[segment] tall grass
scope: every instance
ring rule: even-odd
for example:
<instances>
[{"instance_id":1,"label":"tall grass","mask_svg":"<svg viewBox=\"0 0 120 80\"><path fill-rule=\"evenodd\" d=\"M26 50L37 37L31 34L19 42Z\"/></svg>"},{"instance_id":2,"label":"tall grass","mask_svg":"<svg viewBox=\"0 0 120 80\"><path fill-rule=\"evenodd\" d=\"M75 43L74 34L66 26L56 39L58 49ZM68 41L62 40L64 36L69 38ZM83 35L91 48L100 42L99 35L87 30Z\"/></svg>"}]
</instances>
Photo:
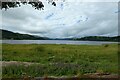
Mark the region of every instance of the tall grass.
<instances>
[{"instance_id":1,"label":"tall grass","mask_svg":"<svg viewBox=\"0 0 120 80\"><path fill-rule=\"evenodd\" d=\"M25 67L27 66L21 65L18 66L14 65L4 66L3 69L3 75L4 77L8 76L10 77L17 76L15 77L21 76L22 73L27 73L28 75L35 76L40 76L49 75L54 76L77 75L78 73L82 74L89 73L101 72L108 73L113 73L111 74L117 73L118 69L118 48L116 44L112 44L107 46L105 45L54 45L49 45L27 44L3 44L3 51L2 49L3 55L3 61L15 61L28 62L32 62L39 63L39 65L37 64L32 65Z\"/></svg>"}]
</instances>

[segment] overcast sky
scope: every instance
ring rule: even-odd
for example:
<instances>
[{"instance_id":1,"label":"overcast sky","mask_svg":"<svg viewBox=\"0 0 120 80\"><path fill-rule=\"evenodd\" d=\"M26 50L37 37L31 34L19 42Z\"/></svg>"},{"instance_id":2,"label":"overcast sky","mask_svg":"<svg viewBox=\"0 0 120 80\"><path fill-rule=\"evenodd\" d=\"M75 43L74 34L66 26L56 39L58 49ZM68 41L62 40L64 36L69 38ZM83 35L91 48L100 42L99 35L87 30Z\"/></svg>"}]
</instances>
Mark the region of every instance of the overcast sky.
<instances>
[{"instance_id":1,"label":"overcast sky","mask_svg":"<svg viewBox=\"0 0 120 80\"><path fill-rule=\"evenodd\" d=\"M118 3L116 2L72 2L68 1L62 2L58 1L60 2L57 2L57 6L55 7L49 4L46 3L48 2L43 2L45 6L44 9L45 10L39 11L41 10L36 10L29 5L25 5L21 7L17 8L10 9L6 11L3 10L2 13L2 28L8 30L15 32L23 33L26 34L30 34L35 35L48 37L55 38L75 37L94 36L113 36L118 35L118 11L119 13L118 7Z\"/></svg>"}]
</instances>

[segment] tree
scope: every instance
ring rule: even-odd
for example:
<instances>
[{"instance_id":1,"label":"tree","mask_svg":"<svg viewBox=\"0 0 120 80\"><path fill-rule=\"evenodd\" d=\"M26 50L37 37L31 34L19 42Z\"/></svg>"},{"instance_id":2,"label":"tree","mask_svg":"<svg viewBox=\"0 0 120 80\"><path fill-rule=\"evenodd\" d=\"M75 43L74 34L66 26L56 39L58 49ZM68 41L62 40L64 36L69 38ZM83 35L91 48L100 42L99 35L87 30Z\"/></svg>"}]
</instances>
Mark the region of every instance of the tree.
<instances>
[{"instance_id":1,"label":"tree","mask_svg":"<svg viewBox=\"0 0 120 80\"><path fill-rule=\"evenodd\" d=\"M10 8L20 7L21 5L25 5L29 4L33 6L32 7L36 9L41 10L41 9L44 10L44 4L39 0L32 0L34 1L28 0L23 0L25 1L19 0L14 0L14 2L11 2L10 0L6 0L10 2L7 2L3 1L5 0L0 0L0 6L1 10L4 9L6 10ZM48 2L49 3L50 3L54 6L56 6L56 3L52 0L47 0Z\"/></svg>"}]
</instances>

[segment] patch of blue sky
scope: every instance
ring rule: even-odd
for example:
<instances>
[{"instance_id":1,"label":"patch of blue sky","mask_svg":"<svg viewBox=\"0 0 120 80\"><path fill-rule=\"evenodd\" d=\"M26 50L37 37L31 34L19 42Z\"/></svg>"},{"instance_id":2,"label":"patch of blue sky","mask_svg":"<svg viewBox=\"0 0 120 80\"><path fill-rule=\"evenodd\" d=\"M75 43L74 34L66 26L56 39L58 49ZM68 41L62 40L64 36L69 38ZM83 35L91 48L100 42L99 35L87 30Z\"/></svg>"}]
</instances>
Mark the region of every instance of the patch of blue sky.
<instances>
[{"instance_id":1,"label":"patch of blue sky","mask_svg":"<svg viewBox=\"0 0 120 80\"><path fill-rule=\"evenodd\" d=\"M64 4L62 2L60 5L61 10L63 10L64 6Z\"/></svg>"},{"instance_id":2,"label":"patch of blue sky","mask_svg":"<svg viewBox=\"0 0 120 80\"><path fill-rule=\"evenodd\" d=\"M85 21L88 21L88 17L87 17Z\"/></svg>"},{"instance_id":3,"label":"patch of blue sky","mask_svg":"<svg viewBox=\"0 0 120 80\"><path fill-rule=\"evenodd\" d=\"M80 16L81 17L77 18L76 23L81 23L83 21L87 21L88 19L88 17L82 16L84 17Z\"/></svg>"},{"instance_id":4,"label":"patch of blue sky","mask_svg":"<svg viewBox=\"0 0 120 80\"><path fill-rule=\"evenodd\" d=\"M52 14L48 14L45 18L46 20L49 19L54 16L54 13L50 13Z\"/></svg>"},{"instance_id":5,"label":"patch of blue sky","mask_svg":"<svg viewBox=\"0 0 120 80\"><path fill-rule=\"evenodd\" d=\"M75 23L79 23L83 20L79 20Z\"/></svg>"},{"instance_id":6,"label":"patch of blue sky","mask_svg":"<svg viewBox=\"0 0 120 80\"><path fill-rule=\"evenodd\" d=\"M120 8L117 12L116 10L115 13L120 13Z\"/></svg>"}]
</instances>

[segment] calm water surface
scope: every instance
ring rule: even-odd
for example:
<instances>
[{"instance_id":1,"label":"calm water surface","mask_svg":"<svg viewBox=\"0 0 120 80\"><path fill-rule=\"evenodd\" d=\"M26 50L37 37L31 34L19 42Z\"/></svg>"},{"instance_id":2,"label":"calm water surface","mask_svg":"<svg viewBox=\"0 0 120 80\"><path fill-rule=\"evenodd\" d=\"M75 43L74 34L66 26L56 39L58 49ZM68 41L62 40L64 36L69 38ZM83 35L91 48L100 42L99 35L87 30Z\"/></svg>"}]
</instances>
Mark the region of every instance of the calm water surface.
<instances>
[{"instance_id":1,"label":"calm water surface","mask_svg":"<svg viewBox=\"0 0 120 80\"><path fill-rule=\"evenodd\" d=\"M108 44L116 43L116 44L119 42L114 42L100 41L80 41L66 40L0 40L0 43L4 43L13 44L74 44L78 45L83 44L91 45L95 45Z\"/></svg>"}]
</instances>

